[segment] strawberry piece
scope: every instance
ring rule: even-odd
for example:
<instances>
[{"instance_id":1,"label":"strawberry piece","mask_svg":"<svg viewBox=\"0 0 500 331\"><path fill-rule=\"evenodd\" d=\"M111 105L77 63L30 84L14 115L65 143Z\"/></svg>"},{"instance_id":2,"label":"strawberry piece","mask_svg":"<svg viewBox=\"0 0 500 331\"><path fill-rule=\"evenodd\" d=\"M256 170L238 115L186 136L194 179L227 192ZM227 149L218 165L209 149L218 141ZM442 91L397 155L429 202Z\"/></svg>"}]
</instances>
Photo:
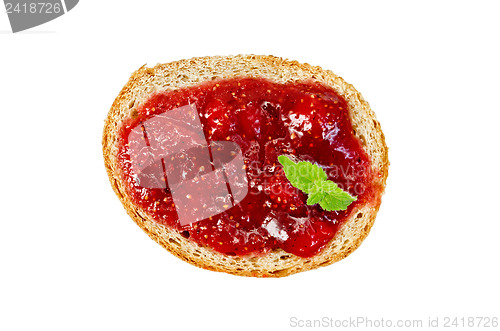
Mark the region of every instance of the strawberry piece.
<instances>
[{"instance_id":1,"label":"strawberry piece","mask_svg":"<svg viewBox=\"0 0 500 331\"><path fill-rule=\"evenodd\" d=\"M284 228L287 228L288 238L282 245L282 248L286 251L301 257L308 257L317 254L333 237L336 232L338 225L328 220L320 219L313 217L305 217L299 218L291 217L287 217L286 220L282 220Z\"/></svg>"},{"instance_id":2,"label":"strawberry piece","mask_svg":"<svg viewBox=\"0 0 500 331\"><path fill-rule=\"evenodd\" d=\"M265 184L264 192L268 197L272 209L278 211L285 211L292 215L298 215L305 212L305 208L306 195L295 187L294 188L286 177L282 168L275 168L275 170L271 178L270 176Z\"/></svg>"},{"instance_id":3,"label":"strawberry piece","mask_svg":"<svg viewBox=\"0 0 500 331\"><path fill-rule=\"evenodd\" d=\"M205 117L205 123L204 127L209 128L207 137L211 140L231 140L227 138L231 133L235 120L233 112L230 107L224 103L224 101L220 99L215 98L208 101L205 106L202 113L200 113L200 117Z\"/></svg>"}]
</instances>

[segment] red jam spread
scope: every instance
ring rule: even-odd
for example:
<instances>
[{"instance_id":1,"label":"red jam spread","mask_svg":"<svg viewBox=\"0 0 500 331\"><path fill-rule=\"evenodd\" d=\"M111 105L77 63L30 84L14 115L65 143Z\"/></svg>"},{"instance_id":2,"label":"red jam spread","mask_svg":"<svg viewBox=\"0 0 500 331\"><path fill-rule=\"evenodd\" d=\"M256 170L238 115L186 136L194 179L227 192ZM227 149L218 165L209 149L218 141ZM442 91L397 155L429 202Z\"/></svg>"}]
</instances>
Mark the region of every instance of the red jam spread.
<instances>
[{"instance_id":1,"label":"red jam spread","mask_svg":"<svg viewBox=\"0 0 500 331\"><path fill-rule=\"evenodd\" d=\"M134 203L157 222L180 232L184 237L228 255L236 256L264 254L278 248L301 257L313 257L334 237L340 226L358 206L373 202L378 197L370 160L355 135L350 121L347 102L330 88L315 82L298 82L283 84L255 78L239 78L226 80L215 80L192 87L152 95L121 127L119 142L119 162L128 192ZM277 158L280 155L287 155L301 161L309 161L324 169L330 179L358 199L344 211L325 211L318 205L306 205L307 195L290 185Z\"/></svg>"}]
</instances>

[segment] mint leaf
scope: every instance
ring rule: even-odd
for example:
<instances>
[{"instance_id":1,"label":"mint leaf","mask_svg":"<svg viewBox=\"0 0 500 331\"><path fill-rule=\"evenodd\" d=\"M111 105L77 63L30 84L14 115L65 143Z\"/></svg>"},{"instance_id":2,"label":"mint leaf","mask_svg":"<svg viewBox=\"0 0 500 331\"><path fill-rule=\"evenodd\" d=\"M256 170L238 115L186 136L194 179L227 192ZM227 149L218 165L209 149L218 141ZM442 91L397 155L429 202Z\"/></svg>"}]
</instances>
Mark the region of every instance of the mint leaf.
<instances>
[{"instance_id":1,"label":"mint leaf","mask_svg":"<svg viewBox=\"0 0 500 331\"><path fill-rule=\"evenodd\" d=\"M306 203L309 205L313 205L323 200L325 195L323 192L317 191L318 192L310 193L309 195Z\"/></svg>"},{"instance_id":2,"label":"mint leaf","mask_svg":"<svg viewBox=\"0 0 500 331\"><path fill-rule=\"evenodd\" d=\"M318 180L326 180L327 176L323 169L316 165L309 162L302 161L297 163L293 162L290 158L284 155L279 155L278 160L283 166L285 173L285 175L292 185L293 186L307 193L313 189L314 182Z\"/></svg>"},{"instance_id":3,"label":"mint leaf","mask_svg":"<svg viewBox=\"0 0 500 331\"><path fill-rule=\"evenodd\" d=\"M322 208L329 211L336 210L346 210L349 205L358 198L352 196L348 193L339 188L336 183L329 181L329 185L325 185L324 190L325 194L323 199L319 203Z\"/></svg>"},{"instance_id":4,"label":"mint leaf","mask_svg":"<svg viewBox=\"0 0 500 331\"><path fill-rule=\"evenodd\" d=\"M307 205L312 205L319 203L320 207L328 211L341 210L346 210L351 203L357 199L341 189L336 183L327 179L327 175L324 170L317 165L304 161L296 163L291 160L287 155L279 155L278 160L283 166L285 175L292 185L308 195Z\"/></svg>"}]
</instances>

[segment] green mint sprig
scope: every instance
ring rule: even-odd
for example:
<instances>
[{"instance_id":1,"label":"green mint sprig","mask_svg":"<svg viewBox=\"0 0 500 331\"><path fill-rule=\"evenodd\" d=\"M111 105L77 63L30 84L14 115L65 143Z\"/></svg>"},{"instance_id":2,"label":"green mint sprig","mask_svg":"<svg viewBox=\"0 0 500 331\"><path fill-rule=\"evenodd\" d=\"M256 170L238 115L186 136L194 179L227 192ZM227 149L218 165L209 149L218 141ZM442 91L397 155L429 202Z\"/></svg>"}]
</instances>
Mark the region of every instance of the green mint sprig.
<instances>
[{"instance_id":1,"label":"green mint sprig","mask_svg":"<svg viewBox=\"0 0 500 331\"><path fill-rule=\"evenodd\" d=\"M327 211L331 211L346 210L351 203L357 200L357 197L353 197L349 193L344 191L334 182L327 179L327 175L323 169L316 165L306 161L295 163L287 155L279 155L278 160L283 166L285 175L292 185L308 195L307 205L312 205L319 203L320 207Z\"/></svg>"}]
</instances>

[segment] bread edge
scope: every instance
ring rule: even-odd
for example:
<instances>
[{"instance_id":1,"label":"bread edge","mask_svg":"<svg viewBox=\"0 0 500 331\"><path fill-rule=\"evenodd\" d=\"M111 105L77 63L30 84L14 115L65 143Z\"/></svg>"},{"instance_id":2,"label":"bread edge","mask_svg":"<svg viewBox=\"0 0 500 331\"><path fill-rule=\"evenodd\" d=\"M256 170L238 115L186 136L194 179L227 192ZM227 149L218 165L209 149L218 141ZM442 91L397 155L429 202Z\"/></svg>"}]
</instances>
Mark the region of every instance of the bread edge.
<instances>
[{"instance_id":1,"label":"bread edge","mask_svg":"<svg viewBox=\"0 0 500 331\"><path fill-rule=\"evenodd\" d=\"M373 170L380 174L379 183L384 189L389 167L388 152L384 135L374 113L358 91L354 87L332 72L307 64L271 56L247 55L236 56L210 56L177 61L165 64L159 64L152 68L144 66L135 71L114 102L105 121L102 144L105 166L113 189L129 215L148 236L174 255L187 262L202 268L242 276L265 277L281 277L329 265L345 258L360 246L372 227L381 203L380 198L372 205L366 205L353 212L336 235L320 253L311 258L302 258L286 252L280 249L263 256L249 256L241 257L227 256L200 245L183 237L176 231L157 223L135 207L128 197L124 186L120 181L119 172L113 152L119 127L126 107L131 111L142 103L136 99L143 97L144 102L151 93L191 86L205 80L206 76L201 76L199 82L185 81L181 75L189 75L198 71L210 69L216 78L247 77L263 77L280 82L290 81L294 76L297 80L312 79L334 88L349 104L349 112L357 136L366 148L368 142L377 146L367 151L372 161ZM165 78L169 75L180 75L179 80L167 85L150 84L152 78ZM215 67L219 65L230 67L229 76L225 75L226 71ZM279 75L282 70L287 71L290 75ZM268 73L262 74L262 68L270 69Z\"/></svg>"}]
</instances>

